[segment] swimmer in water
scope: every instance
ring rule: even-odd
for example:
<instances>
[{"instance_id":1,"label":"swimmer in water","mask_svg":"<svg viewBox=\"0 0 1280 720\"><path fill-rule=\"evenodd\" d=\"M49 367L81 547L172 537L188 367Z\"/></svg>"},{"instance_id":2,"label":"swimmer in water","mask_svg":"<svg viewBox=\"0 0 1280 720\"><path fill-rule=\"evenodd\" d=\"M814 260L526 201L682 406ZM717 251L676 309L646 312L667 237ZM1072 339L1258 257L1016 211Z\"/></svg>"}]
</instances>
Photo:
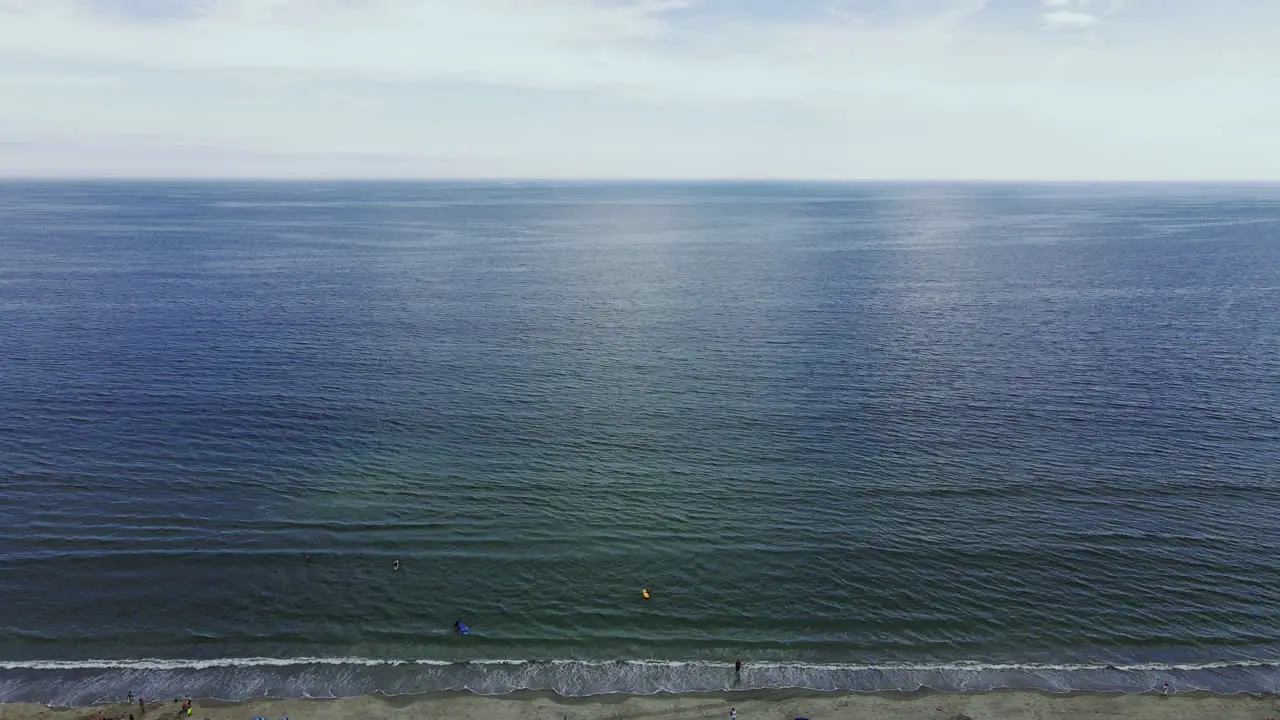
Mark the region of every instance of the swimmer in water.
<instances>
[{"instance_id":1,"label":"swimmer in water","mask_svg":"<svg viewBox=\"0 0 1280 720\"><path fill-rule=\"evenodd\" d=\"M400 561L396 559L393 563L393 570L397 570L397 572L400 568Z\"/></svg>"}]
</instances>

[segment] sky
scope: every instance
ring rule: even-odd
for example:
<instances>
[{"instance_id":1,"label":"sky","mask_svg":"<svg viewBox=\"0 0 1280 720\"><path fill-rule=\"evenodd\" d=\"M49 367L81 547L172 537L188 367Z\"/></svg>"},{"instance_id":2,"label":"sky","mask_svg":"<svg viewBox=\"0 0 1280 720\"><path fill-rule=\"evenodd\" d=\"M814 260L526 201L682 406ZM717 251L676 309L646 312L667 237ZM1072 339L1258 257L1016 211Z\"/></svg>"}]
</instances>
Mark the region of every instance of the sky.
<instances>
[{"instance_id":1,"label":"sky","mask_svg":"<svg viewBox=\"0 0 1280 720\"><path fill-rule=\"evenodd\" d=\"M40 0L0 0L0 177L592 178L886 180L1280 180L1280 2L1273 0Z\"/></svg>"}]
</instances>

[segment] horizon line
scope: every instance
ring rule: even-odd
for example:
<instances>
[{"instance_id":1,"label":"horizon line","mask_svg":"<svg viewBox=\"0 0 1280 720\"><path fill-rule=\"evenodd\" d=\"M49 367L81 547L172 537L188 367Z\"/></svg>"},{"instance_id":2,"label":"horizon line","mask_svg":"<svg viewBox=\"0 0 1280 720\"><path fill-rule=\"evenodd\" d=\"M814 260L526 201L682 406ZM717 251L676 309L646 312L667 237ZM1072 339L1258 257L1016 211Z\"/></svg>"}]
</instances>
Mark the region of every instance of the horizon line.
<instances>
[{"instance_id":1,"label":"horizon line","mask_svg":"<svg viewBox=\"0 0 1280 720\"><path fill-rule=\"evenodd\" d=\"M620 177L590 177L492 176L488 177L401 176L231 175L161 175L149 176L127 175L8 175L0 173L0 182L149 182L322 183L329 182L352 183L374 182L381 183L498 184L534 183L539 184L569 183L574 184L745 184L762 183L785 184L895 184L900 185L945 184L989 185L996 184L1065 185L1280 185L1280 178L1242 178L1164 179L1127 178L1119 179L1062 179L1017 177L1001 178L870 178L738 177L702 177L680 178L654 176Z\"/></svg>"}]
</instances>

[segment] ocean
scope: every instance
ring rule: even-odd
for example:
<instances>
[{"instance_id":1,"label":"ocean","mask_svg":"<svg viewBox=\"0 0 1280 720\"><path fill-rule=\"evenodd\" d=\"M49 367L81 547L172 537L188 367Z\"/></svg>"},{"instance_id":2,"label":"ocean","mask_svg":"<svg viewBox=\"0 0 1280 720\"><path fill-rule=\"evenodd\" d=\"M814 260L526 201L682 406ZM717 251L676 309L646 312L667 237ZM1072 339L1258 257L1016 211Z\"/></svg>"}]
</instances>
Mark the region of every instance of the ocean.
<instances>
[{"instance_id":1,"label":"ocean","mask_svg":"<svg viewBox=\"0 0 1280 720\"><path fill-rule=\"evenodd\" d=\"M1005 687L1141 692L1170 681L1177 691L1280 691L1280 186L897 184L0 182L0 700L79 704L134 695L231 699L534 689L567 695L773 689L962 691Z\"/></svg>"}]
</instances>

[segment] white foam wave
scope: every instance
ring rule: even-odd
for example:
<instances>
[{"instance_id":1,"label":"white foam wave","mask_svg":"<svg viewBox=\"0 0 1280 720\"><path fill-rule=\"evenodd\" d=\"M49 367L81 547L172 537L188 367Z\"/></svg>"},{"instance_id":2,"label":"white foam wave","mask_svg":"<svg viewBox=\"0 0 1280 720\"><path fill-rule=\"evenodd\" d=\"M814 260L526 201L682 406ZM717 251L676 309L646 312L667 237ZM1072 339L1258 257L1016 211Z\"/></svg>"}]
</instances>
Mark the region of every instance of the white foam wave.
<instances>
[{"instance_id":1,"label":"white foam wave","mask_svg":"<svg viewBox=\"0 0 1280 720\"><path fill-rule=\"evenodd\" d=\"M1 670L53 670L57 671L102 669L125 670L195 670L229 668L312 666L316 665L370 667L412 665L444 666L459 665L496 665L515 666L533 664L568 665L590 668L617 665L618 661L603 661L560 659L547 661L495 658L482 658L459 661L428 659L384 659L353 657L305 657L283 658L251 657L246 658L192 659L109 659L0 661ZM1071 663L987 663L976 661L959 661L947 663L890 663L870 664L785 662L779 661L752 661L751 669L814 670L826 671L995 672L1188 672L1243 668L1280 668L1279 658L1274 660L1240 660L1197 663L1137 663L1131 664ZM651 668L725 668L733 666L729 662L632 659L621 664Z\"/></svg>"},{"instance_id":2,"label":"white foam wave","mask_svg":"<svg viewBox=\"0 0 1280 720\"><path fill-rule=\"evenodd\" d=\"M285 667L310 665L359 666L389 666L402 665L412 661L400 660L385 660L351 657L319 657L273 658L256 657L250 658L206 659L96 659L69 661L57 660L13 661L0 661L0 670L80 670L103 669L138 670L194 670L236 667Z\"/></svg>"},{"instance_id":3,"label":"white foam wave","mask_svg":"<svg viewBox=\"0 0 1280 720\"><path fill-rule=\"evenodd\" d=\"M981 692L1014 687L1062 693L1075 690L1134 693L1150 692L1170 681L1179 690L1221 693L1280 691L1280 661L1253 659L1192 663L992 663L975 661L942 663L822 663L751 661L745 674L734 673L730 663L700 660L532 660L493 658L458 661L427 658L300 657L286 658L255 657L207 659L124 659L0 661L0 702L34 702L75 707L119 698L127 687L153 698L181 694L215 700L241 700L251 697L344 697L378 692L389 696L439 692L469 692L481 695L502 695L519 691L544 691L568 698L614 694L643 695L744 690L801 690L835 692L913 691L925 688L947 692Z\"/></svg>"}]
</instances>

